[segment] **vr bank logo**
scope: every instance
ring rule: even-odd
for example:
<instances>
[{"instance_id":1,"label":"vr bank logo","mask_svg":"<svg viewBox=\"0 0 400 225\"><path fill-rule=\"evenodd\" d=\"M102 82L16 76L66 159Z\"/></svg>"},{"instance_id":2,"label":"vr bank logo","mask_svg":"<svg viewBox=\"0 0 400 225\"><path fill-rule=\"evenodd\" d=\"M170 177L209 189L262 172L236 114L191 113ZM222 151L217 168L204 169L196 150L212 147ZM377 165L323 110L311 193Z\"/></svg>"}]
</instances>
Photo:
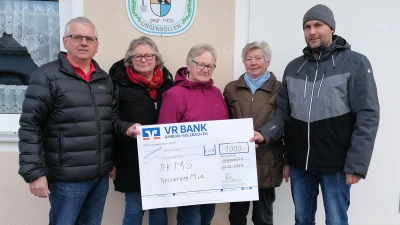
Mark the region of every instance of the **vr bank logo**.
<instances>
[{"instance_id":1,"label":"vr bank logo","mask_svg":"<svg viewBox=\"0 0 400 225\"><path fill-rule=\"evenodd\" d=\"M144 128L142 129L143 135L143 140L150 140L161 139L160 134L160 128Z\"/></svg>"}]
</instances>

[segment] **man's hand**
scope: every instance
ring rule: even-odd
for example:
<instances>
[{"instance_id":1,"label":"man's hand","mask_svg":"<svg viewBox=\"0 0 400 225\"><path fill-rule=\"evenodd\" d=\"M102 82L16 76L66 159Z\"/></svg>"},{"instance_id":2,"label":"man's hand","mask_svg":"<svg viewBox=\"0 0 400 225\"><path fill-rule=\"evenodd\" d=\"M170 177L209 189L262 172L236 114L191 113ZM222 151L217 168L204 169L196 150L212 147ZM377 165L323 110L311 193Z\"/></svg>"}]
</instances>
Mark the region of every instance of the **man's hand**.
<instances>
[{"instance_id":1,"label":"man's hand","mask_svg":"<svg viewBox=\"0 0 400 225\"><path fill-rule=\"evenodd\" d=\"M253 136L250 140L250 142L254 142L257 144L254 146L258 147L258 144L264 142L264 138L261 133L257 132L259 131L254 131L254 138Z\"/></svg>"},{"instance_id":2,"label":"man's hand","mask_svg":"<svg viewBox=\"0 0 400 225\"><path fill-rule=\"evenodd\" d=\"M283 177L285 181L286 182L290 181L289 180L290 174L289 166L287 165L286 165L283 167Z\"/></svg>"},{"instance_id":3,"label":"man's hand","mask_svg":"<svg viewBox=\"0 0 400 225\"><path fill-rule=\"evenodd\" d=\"M43 198L47 198L47 197L50 193L48 186L47 178L44 176L43 176L28 184L30 185L29 186L30 190L33 195Z\"/></svg>"},{"instance_id":4,"label":"man's hand","mask_svg":"<svg viewBox=\"0 0 400 225\"><path fill-rule=\"evenodd\" d=\"M116 178L117 171L116 166L113 166L112 172L111 170L109 173L109 178L113 180L117 179Z\"/></svg>"},{"instance_id":5,"label":"man's hand","mask_svg":"<svg viewBox=\"0 0 400 225\"><path fill-rule=\"evenodd\" d=\"M361 178L361 177L355 175L349 174L346 173L346 184L354 184L358 183Z\"/></svg>"},{"instance_id":6,"label":"man's hand","mask_svg":"<svg viewBox=\"0 0 400 225\"><path fill-rule=\"evenodd\" d=\"M127 136L135 138L137 137L137 135L141 133L140 131L136 129L137 126L141 126L141 124L137 123L134 124L127 129L126 134Z\"/></svg>"}]
</instances>

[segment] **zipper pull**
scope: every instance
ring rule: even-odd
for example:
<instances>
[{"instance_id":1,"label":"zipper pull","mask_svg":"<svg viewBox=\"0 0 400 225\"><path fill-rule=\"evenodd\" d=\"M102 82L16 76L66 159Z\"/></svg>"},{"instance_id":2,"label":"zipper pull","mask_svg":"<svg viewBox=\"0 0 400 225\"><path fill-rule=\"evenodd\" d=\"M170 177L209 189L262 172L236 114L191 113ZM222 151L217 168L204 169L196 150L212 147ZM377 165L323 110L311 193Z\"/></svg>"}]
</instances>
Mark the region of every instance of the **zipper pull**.
<instances>
[{"instance_id":1,"label":"zipper pull","mask_svg":"<svg viewBox=\"0 0 400 225\"><path fill-rule=\"evenodd\" d=\"M157 102L154 102L155 109L159 109L158 108Z\"/></svg>"}]
</instances>

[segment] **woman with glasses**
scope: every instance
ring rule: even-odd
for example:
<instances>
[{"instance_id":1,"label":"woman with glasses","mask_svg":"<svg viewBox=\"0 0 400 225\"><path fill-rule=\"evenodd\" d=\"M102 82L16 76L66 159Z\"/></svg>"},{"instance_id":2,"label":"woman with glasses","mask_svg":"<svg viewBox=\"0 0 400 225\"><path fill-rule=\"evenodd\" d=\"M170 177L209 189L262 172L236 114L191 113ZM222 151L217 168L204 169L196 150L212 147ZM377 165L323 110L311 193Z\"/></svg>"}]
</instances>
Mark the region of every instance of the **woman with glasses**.
<instances>
[{"instance_id":1,"label":"woman with glasses","mask_svg":"<svg viewBox=\"0 0 400 225\"><path fill-rule=\"evenodd\" d=\"M200 44L191 48L186 59L186 67L180 68L175 75L175 86L164 93L163 98L163 104L161 108L158 122L162 124L168 123L189 122L228 119L228 112L220 90L213 85L212 75L216 66L216 52L214 48L208 44ZM177 220L177 225L209 225L214 215L215 209L215 204L204 204L202 205L195 205L178 207Z\"/></svg>"},{"instance_id":2,"label":"woman with glasses","mask_svg":"<svg viewBox=\"0 0 400 225\"><path fill-rule=\"evenodd\" d=\"M173 86L172 74L163 66L162 58L155 43L148 37L143 36L139 38L132 40L126 53L125 58L115 63L109 71L114 83L115 98L119 109L121 119L132 123L136 123L144 125L157 124L160 109L162 102L162 96L164 92ZM125 137L115 136L115 142L116 146L115 151L115 168L109 175L114 181L116 191L125 193L125 211L122 225L141 225L144 211L142 210L137 143L137 139L129 139ZM167 225L168 222L166 209L153 209L149 211L149 225Z\"/></svg>"},{"instance_id":3,"label":"woman with glasses","mask_svg":"<svg viewBox=\"0 0 400 225\"><path fill-rule=\"evenodd\" d=\"M233 81L226 85L224 91L224 95L231 119L244 118L253 118L254 129L257 129L266 123L274 112L275 108L275 101L281 82L277 80L272 72L267 71L271 60L271 51L268 44L262 41L249 43L242 49L242 58L246 71L238 80ZM288 180L288 169L286 166L283 174L283 159L284 153L282 140L278 140L267 145L260 145L256 150L256 159L257 165L259 201L253 201L252 221L256 225L273 225L273 203L275 200L275 187L279 187L282 182L282 174ZM229 221L231 225L240 225L247 224L247 215L249 210L250 202L231 202L230 207Z\"/></svg>"}]
</instances>

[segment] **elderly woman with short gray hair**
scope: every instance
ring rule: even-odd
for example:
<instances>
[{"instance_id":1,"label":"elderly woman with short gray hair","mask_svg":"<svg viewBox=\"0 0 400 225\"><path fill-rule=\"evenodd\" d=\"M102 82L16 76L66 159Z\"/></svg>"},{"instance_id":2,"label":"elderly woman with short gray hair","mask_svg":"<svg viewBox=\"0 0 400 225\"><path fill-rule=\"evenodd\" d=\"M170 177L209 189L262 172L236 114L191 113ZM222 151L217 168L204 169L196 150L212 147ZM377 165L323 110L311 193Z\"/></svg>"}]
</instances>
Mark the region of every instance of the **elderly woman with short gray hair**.
<instances>
[{"instance_id":1,"label":"elderly woman with short gray hair","mask_svg":"<svg viewBox=\"0 0 400 225\"><path fill-rule=\"evenodd\" d=\"M173 86L172 74L164 67L161 55L155 43L149 37L143 36L136 39L132 40L127 50L123 59L115 63L109 71L114 83L115 99L117 103L120 114L120 119L128 122L146 125L156 124L158 120L159 110L162 104L162 97L163 93ZM124 137L115 136L115 166L113 171L109 176L114 180L115 190L121 192L125 193L125 211L122 225L142 225L143 212L141 202L141 194L137 143L136 139L128 139ZM151 209L149 215L149 225L167 225L168 222L166 209L163 208L159 209Z\"/></svg>"},{"instance_id":2,"label":"elderly woman with short gray hair","mask_svg":"<svg viewBox=\"0 0 400 225\"><path fill-rule=\"evenodd\" d=\"M275 110L275 101L281 82L277 80L273 73L267 70L271 61L271 51L267 42L262 41L247 44L242 51L242 59L245 66L246 72L242 75L238 79L227 84L223 94L229 111L230 119L247 118L253 118L254 129L259 128L267 122ZM256 150L257 172L258 176L259 200L253 202L252 222L256 225L273 225L273 203L275 200L275 188L281 185L283 174L283 157L284 155L282 139L266 145L260 145ZM229 221L231 225L243 225L247 224L247 215L249 210L250 202L231 202L230 207ZM286 172L285 178L286 180L288 175Z\"/></svg>"},{"instance_id":3,"label":"elderly woman with short gray hair","mask_svg":"<svg viewBox=\"0 0 400 225\"><path fill-rule=\"evenodd\" d=\"M159 123L163 124L168 123L190 122L228 119L228 112L220 90L213 85L212 75L216 67L216 51L210 44L199 44L192 47L189 52L186 59L186 67L183 67L178 70L175 77L175 86L164 93L163 98L163 105L160 111ZM201 205L191 205L178 207L177 220L177 225L210 225L214 215L215 209L215 204L203 204Z\"/></svg>"}]
</instances>

